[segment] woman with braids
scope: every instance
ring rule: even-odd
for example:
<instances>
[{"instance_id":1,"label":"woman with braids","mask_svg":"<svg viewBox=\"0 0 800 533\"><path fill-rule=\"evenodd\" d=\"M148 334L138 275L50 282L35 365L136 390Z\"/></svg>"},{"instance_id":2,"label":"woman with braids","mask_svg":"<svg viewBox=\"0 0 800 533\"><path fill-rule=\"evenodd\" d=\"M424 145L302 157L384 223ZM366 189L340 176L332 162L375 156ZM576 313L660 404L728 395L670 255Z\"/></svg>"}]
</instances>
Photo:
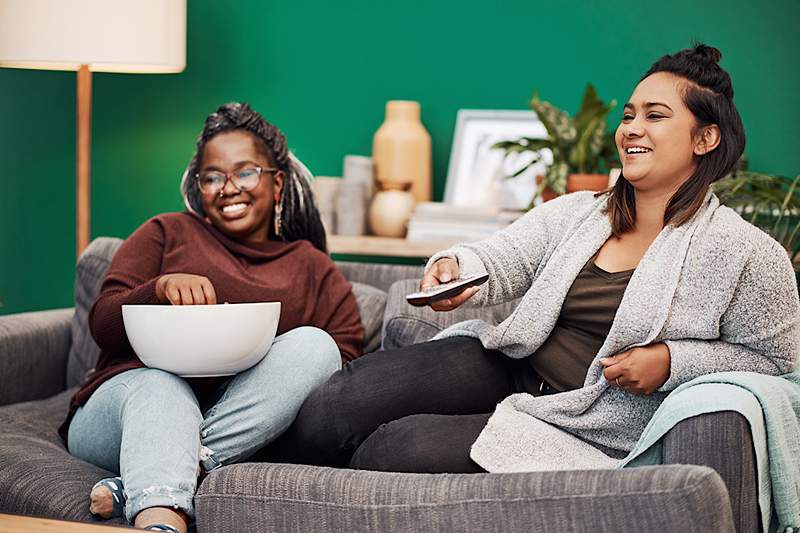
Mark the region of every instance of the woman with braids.
<instances>
[{"instance_id":1,"label":"woman with braids","mask_svg":"<svg viewBox=\"0 0 800 533\"><path fill-rule=\"evenodd\" d=\"M611 467L631 450L667 393L698 376L723 371L744 371L776 375L792 370L800 345L800 316L796 279L786 252L777 242L721 204L708 187L731 171L744 150L745 138L729 75L718 65L721 55L715 48L699 45L659 59L640 80L624 109L615 139L622 163L622 175L610 191L573 193L538 206L508 228L481 242L456 246L431 257L420 285L433 286L467 275L489 272L488 283L431 306L445 312L466 303L490 305L522 297L515 311L497 327L478 320L457 324L439 334L438 340L369 355L346 366L307 399L292 427L270 447L271 459L375 470L423 472L500 472Z\"/></svg>"},{"instance_id":2,"label":"woman with braids","mask_svg":"<svg viewBox=\"0 0 800 533\"><path fill-rule=\"evenodd\" d=\"M207 118L196 151L184 175L181 187L187 212L162 214L146 222L125 241L116 254L89 317L91 331L102 352L95 369L73 400L62 433L72 454L121 476L100 481L91 492L91 510L102 517L124 514L137 528L184 532L193 514L192 501L199 475L222 465L244 460L284 431L291 423L306 396L346 362L359 357L364 334L352 290L326 253L325 234L310 192L308 170L289 152L284 134L244 103L225 104ZM182 378L160 370L145 367L132 350L124 330L120 307L125 304L196 305L280 300L282 309L276 337L266 358L248 370L227 378Z\"/></svg>"}]
</instances>

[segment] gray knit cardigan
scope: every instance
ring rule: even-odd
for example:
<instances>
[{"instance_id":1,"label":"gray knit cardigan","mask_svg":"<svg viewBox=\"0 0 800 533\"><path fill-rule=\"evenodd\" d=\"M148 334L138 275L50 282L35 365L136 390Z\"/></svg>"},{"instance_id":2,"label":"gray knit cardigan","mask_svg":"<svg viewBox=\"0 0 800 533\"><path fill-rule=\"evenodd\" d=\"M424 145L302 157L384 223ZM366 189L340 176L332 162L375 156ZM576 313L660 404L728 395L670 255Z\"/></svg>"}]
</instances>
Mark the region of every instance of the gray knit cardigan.
<instances>
[{"instance_id":1,"label":"gray knit cardigan","mask_svg":"<svg viewBox=\"0 0 800 533\"><path fill-rule=\"evenodd\" d=\"M470 451L474 461L490 472L503 472L614 467L619 457L631 450L659 405L673 388L700 375L723 371L748 371L777 375L792 370L800 344L800 307L795 276L786 252L773 238L746 222L709 192L701 209L683 226L667 225L652 243L631 278L608 335L589 368L582 388L543 397L517 393L501 402ZM596 199L592 193L582 192L559 197L534 209L506 229L478 243L457 245L430 258L429 266L441 257L456 258L464 275L487 271L490 279L469 302L473 305L492 305L523 296L515 311L497 327L478 320L459 323L441 332L437 338L463 335L479 338L487 349L496 349L513 358L523 358L535 352L553 330L565 296L582 267L612 234L604 196ZM635 347L662 341L668 345L671 356L670 376L659 390L649 395L637 395L608 385L599 359Z\"/></svg>"}]
</instances>

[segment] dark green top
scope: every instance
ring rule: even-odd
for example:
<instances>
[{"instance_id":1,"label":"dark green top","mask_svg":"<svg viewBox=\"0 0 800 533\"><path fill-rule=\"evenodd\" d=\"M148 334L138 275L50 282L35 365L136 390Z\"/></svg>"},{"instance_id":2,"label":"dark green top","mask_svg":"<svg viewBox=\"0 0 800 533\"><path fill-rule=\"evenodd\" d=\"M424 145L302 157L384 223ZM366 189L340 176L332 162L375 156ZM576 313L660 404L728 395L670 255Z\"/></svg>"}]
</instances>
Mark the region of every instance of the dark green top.
<instances>
[{"instance_id":1,"label":"dark green top","mask_svg":"<svg viewBox=\"0 0 800 533\"><path fill-rule=\"evenodd\" d=\"M612 273L606 272L595 264L596 253L580 271L567 294L555 327L547 339L530 358L533 367L555 390L562 391L576 389L582 387L589 366L602 345L611 327L615 315L634 269Z\"/></svg>"}]
</instances>

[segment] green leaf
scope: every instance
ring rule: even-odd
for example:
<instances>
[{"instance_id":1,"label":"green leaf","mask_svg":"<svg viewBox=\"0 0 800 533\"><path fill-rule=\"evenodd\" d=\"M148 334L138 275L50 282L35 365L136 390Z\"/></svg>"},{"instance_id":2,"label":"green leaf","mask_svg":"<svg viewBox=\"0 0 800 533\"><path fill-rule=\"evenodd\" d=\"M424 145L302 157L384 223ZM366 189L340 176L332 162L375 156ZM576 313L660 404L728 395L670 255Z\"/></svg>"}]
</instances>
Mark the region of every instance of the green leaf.
<instances>
[{"instance_id":1,"label":"green leaf","mask_svg":"<svg viewBox=\"0 0 800 533\"><path fill-rule=\"evenodd\" d=\"M586 87L580 108L575 117L575 123L576 129L580 132L585 126L595 115L598 110L605 107L603 102L599 98L593 86L589 83Z\"/></svg>"},{"instance_id":2,"label":"green leaf","mask_svg":"<svg viewBox=\"0 0 800 533\"><path fill-rule=\"evenodd\" d=\"M521 153L527 151L532 151L536 152L546 148L553 148L553 142L549 139L537 139L524 137L514 141L502 141L494 144L491 148L494 149L502 149L506 150L506 153Z\"/></svg>"},{"instance_id":3,"label":"green leaf","mask_svg":"<svg viewBox=\"0 0 800 533\"><path fill-rule=\"evenodd\" d=\"M800 243L797 238L800 233L800 175L794 179L738 170L713 184L713 189L722 203L736 210L743 217L773 236L786 250L792 260L796 271L800 271L800 264L794 260L800 256Z\"/></svg>"},{"instance_id":4,"label":"green leaf","mask_svg":"<svg viewBox=\"0 0 800 533\"><path fill-rule=\"evenodd\" d=\"M564 162L559 162L549 166L544 176L540 185L540 189L542 190L546 187L548 187L556 193L560 195L566 193L566 183L569 172L568 165Z\"/></svg>"},{"instance_id":5,"label":"green leaf","mask_svg":"<svg viewBox=\"0 0 800 533\"><path fill-rule=\"evenodd\" d=\"M535 97L531 102L531 107L545 127L551 139L561 146L568 145L574 142L577 136L577 132L569 116L565 112L558 109L553 106L548 102L542 101Z\"/></svg>"},{"instance_id":6,"label":"green leaf","mask_svg":"<svg viewBox=\"0 0 800 533\"><path fill-rule=\"evenodd\" d=\"M566 193L566 184L569 173L569 166L565 163L560 163L550 166L554 169L553 171L552 180L550 184L551 189L558 195L562 195Z\"/></svg>"},{"instance_id":7,"label":"green leaf","mask_svg":"<svg viewBox=\"0 0 800 533\"><path fill-rule=\"evenodd\" d=\"M590 109L602 106L604 105L598 96L596 91L594 87L591 83L587 83L579 112L579 114L584 110Z\"/></svg>"},{"instance_id":8,"label":"green leaf","mask_svg":"<svg viewBox=\"0 0 800 533\"><path fill-rule=\"evenodd\" d=\"M595 114L583 130L579 132L579 137L571 154L570 163L579 173L590 173L599 171L598 156L603 146L605 135L607 108L602 106Z\"/></svg>"},{"instance_id":9,"label":"green leaf","mask_svg":"<svg viewBox=\"0 0 800 533\"><path fill-rule=\"evenodd\" d=\"M530 167L539 162L539 159L535 159L510 175L511 176L507 176L508 179L517 177L521 175L530 168Z\"/></svg>"},{"instance_id":10,"label":"green leaf","mask_svg":"<svg viewBox=\"0 0 800 533\"><path fill-rule=\"evenodd\" d=\"M600 169L599 158L605 145L607 123L606 122L606 117L604 116L598 118L598 123L589 138L587 149L587 163L591 163L586 171L590 173L596 172Z\"/></svg>"}]
</instances>

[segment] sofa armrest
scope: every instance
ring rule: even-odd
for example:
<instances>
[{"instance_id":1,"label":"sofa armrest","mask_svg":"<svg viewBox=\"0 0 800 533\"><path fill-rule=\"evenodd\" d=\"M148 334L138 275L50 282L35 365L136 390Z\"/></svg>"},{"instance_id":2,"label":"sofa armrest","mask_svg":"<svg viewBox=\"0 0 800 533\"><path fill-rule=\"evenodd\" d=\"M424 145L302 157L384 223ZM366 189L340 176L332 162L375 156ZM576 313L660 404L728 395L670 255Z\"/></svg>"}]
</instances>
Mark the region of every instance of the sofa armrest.
<instances>
[{"instance_id":1,"label":"sofa armrest","mask_svg":"<svg viewBox=\"0 0 800 533\"><path fill-rule=\"evenodd\" d=\"M656 531L695 532L728 532L732 530L731 512L724 484L712 468L676 465L610 470L540 472L505 474L415 474L372 472L286 464L246 463L213 470L202 484L195 497L198 531L520 531L543 532L561 531L626 532Z\"/></svg>"},{"instance_id":2,"label":"sofa armrest","mask_svg":"<svg viewBox=\"0 0 800 533\"><path fill-rule=\"evenodd\" d=\"M24 401L49 397L65 389L66 364L71 342L70 320L74 312L72 308L36 312L22 313L0 316L0 405L4 405Z\"/></svg>"},{"instance_id":3,"label":"sofa armrest","mask_svg":"<svg viewBox=\"0 0 800 533\"><path fill-rule=\"evenodd\" d=\"M701 465L711 467L719 473L728 490L736 532L756 532L762 529L758 503L757 465L751 431L746 418L738 412L728 411L721 411L699 415L679 422L664 436L661 461L665 464L684 464Z\"/></svg>"}]
</instances>

